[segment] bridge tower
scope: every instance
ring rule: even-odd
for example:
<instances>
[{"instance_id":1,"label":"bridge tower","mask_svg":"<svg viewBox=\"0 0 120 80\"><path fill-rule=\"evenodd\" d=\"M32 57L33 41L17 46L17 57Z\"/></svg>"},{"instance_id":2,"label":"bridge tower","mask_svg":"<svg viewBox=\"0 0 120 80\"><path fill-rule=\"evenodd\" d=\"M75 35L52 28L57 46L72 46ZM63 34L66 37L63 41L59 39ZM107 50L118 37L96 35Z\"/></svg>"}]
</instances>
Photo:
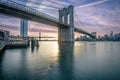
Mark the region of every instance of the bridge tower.
<instances>
[{"instance_id":1,"label":"bridge tower","mask_svg":"<svg viewBox=\"0 0 120 80\"><path fill-rule=\"evenodd\" d=\"M59 10L59 20L60 22L65 24L69 26L68 28L60 27L59 26L58 33L58 38L59 42L74 42L74 17L73 13L74 9L74 6L70 5L69 7L65 8L64 8L61 10Z\"/></svg>"}]
</instances>

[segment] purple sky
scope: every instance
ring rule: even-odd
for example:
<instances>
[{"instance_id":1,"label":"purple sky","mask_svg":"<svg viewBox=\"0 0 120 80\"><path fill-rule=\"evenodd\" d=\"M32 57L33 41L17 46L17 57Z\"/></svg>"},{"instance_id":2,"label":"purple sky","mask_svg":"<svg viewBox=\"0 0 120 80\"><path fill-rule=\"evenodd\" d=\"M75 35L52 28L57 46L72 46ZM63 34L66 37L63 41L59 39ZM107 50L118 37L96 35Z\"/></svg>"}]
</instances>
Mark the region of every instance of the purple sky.
<instances>
[{"instance_id":1,"label":"purple sky","mask_svg":"<svg viewBox=\"0 0 120 80\"><path fill-rule=\"evenodd\" d=\"M70 5L69 4L74 5L74 11L77 15L79 19L80 20L82 24L84 24L84 27L80 25L81 26L75 26L77 27L85 30L85 29L89 32L97 32L98 35L109 34L110 31L113 31L115 33L120 33L120 0L52 0L55 2L52 2L48 0L29 0L27 1L32 1L39 4L40 3L44 4L51 5L62 8L66 6L62 5L59 5L62 4ZM39 32L41 32L46 36L57 36L57 29L58 28L47 25L45 25L40 23L29 21L29 35L38 35ZM4 29L10 30L12 34L17 35L19 35L20 21L20 19L11 17L9 16L4 15L0 15L0 24L7 25L6 27L0 27ZM58 18L58 11L49 10L45 9L50 7L47 7L39 5L39 6L34 4L26 3L26 5L32 7L32 8L35 7L40 11L48 14L57 18ZM79 22L75 15L75 23L77 23ZM16 1L18 0L14 0L12 1ZM22 3L22 4L24 3L20 2L18 3ZM56 4L59 3L61 3L60 4ZM25 0L20 0L23 1ZM58 3L53 3L56 2ZM8 27L9 25L10 27Z\"/></svg>"}]
</instances>

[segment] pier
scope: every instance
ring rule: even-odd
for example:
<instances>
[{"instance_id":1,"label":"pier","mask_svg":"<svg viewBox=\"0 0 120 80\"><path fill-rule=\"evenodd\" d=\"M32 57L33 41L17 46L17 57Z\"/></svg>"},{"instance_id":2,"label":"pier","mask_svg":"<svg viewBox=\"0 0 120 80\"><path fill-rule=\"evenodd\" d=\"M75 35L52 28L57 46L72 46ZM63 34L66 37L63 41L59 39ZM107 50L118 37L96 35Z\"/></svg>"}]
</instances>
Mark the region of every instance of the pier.
<instances>
[{"instance_id":1,"label":"pier","mask_svg":"<svg viewBox=\"0 0 120 80\"><path fill-rule=\"evenodd\" d=\"M28 47L28 41L26 40L22 41L11 41L7 43L7 48L23 48L21 47L25 48L23 47Z\"/></svg>"},{"instance_id":2,"label":"pier","mask_svg":"<svg viewBox=\"0 0 120 80\"><path fill-rule=\"evenodd\" d=\"M6 45L6 43L1 41L0 42L0 52Z\"/></svg>"},{"instance_id":3,"label":"pier","mask_svg":"<svg viewBox=\"0 0 120 80\"><path fill-rule=\"evenodd\" d=\"M0 52L3 48L4 49L5 46L7 49L12 48L26 48L30 46L39 46L39 40L35 39L30 39L32 40L11 40L7 42L3 41L0 42Z\"/></svg>"}]
</instances>

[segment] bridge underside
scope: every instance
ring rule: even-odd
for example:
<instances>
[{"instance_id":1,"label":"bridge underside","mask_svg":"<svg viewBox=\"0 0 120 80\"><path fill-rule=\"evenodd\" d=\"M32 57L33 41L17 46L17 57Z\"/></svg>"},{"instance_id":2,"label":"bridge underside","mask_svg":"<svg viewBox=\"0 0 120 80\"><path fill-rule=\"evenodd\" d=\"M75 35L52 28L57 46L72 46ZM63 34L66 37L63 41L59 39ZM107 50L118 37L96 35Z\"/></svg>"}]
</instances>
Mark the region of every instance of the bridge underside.
<instances>
[{"instance_id":1,"label":"bridge underside","mask_svg":"<svg viewBox=\"0 0 120 80\"><path fill-rule=\"evenodd\" d=\"M49 19L42 16L38 16L35 14L34 14L31 12L20 10L16 8L9 6L0 4L0 13L10 16L16 17L28 20L35 21L36 22L45 24L57 27L60 27L59 25L61 25L61 27L65 27L67 28L68 26L65 25L58 22L54 20ZM43 13L43 15L44 15L44 14Z\"/></svg>"}]
</instances>

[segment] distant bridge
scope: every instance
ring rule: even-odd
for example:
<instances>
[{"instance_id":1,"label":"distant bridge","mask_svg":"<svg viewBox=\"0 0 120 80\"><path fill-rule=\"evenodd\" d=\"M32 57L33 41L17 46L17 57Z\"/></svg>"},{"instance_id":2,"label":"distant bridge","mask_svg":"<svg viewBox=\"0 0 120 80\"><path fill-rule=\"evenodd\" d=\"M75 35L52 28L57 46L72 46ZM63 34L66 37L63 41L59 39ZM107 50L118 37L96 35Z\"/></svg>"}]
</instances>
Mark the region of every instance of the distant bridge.
<instances>
[{"instance_id":1,"label":"distant bridge","mask_svg":"<svg viewBox=\"0 0 120 80\"><path fill-rule=\"evenodd\" d=\"M68 8L64 8L61 10L59 10L59 19L57 19L51 16L41 12L35 9L33 9L27 6L25 6L21 4L17 3L13 1L8 0L6 1L1 0L0 3L0 13L8 15L13 16L20 18L21 18L33 21L45 24L58 27L58 32L59 30L58 35L59 33L58 38L59 42L74 42L74 31L77 32L88 35L89 36L94 37L93 35L86 31L75 27L74 24L74 14L73 16L74 10L74 8L71 4Z\"/></svg>"}]
</instances>

